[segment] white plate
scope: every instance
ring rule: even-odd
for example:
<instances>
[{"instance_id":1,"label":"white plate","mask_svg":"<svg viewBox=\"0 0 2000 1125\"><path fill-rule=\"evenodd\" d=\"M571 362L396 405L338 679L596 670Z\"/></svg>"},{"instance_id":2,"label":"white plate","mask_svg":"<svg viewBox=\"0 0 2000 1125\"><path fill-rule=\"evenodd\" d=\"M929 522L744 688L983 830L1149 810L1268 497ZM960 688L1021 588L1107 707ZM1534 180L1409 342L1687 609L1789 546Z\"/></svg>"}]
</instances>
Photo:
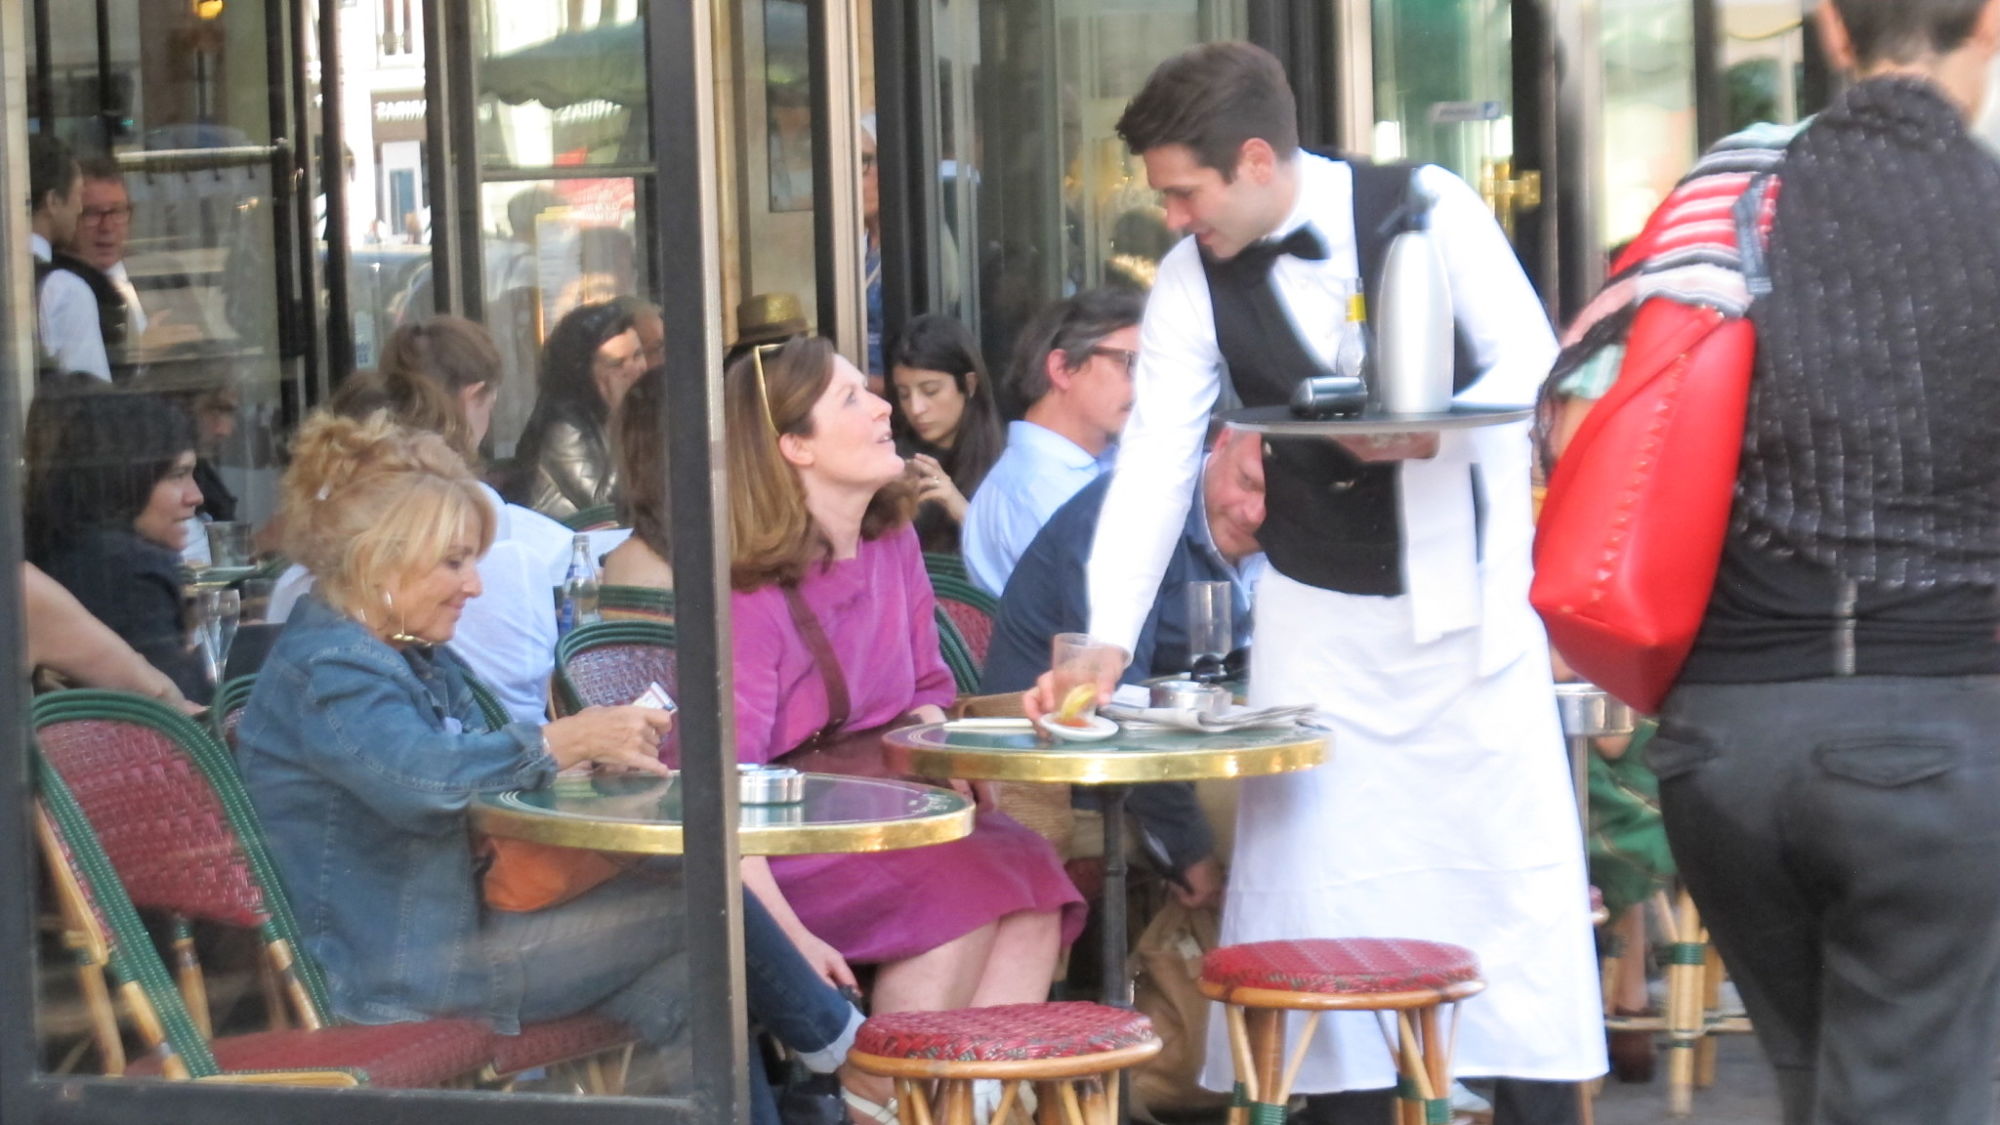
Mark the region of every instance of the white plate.
<instances>
[{"instance_id":1,"label":"white plate","mask_svg":"<svg viewBox=\"0 0 2000 1125\"><path fill-rule=\"evenodd\" d=\"M1052 737L1059 740L1085 742L1103 740L1117 733L1120 729L1117 723L1101 715L1091 715L1083 726L1075 726L1054 722L1052 715L1045 715L1037 722L1041 729Z\"/></svg>"}]
</instances>

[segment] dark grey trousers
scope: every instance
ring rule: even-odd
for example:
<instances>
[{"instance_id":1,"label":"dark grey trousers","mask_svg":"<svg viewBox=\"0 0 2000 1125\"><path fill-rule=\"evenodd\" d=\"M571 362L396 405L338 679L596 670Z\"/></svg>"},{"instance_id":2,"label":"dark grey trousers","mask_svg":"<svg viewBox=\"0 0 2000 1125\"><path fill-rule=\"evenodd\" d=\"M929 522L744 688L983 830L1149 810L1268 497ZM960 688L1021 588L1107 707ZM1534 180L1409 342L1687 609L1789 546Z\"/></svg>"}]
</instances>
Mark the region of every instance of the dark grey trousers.
<instances>
[{"instance_id":1,"label":"dark grey trousers","mask_svg":"<svg viewBox=\"0 0 2000 1125\"><path fill-rule=\"evenodd\" d=\"M1578 1083L1501 1079L1492 1082L1493 1125L1573 1125L1581 1120L1581 1087ZM1308 1096L1304 1125L1393 1125L1397 1104L1393 1090L1384 1089Z\"/></svg>"},{"instance_id":2,"label":"dark grey trousers","mask_svg":"<svg viewBox=\"0 0 2000 1125\"><path fill-rule=\"evenodd\" d=\"M1741 994L1779 1082L1786 1125L1983 1125L1993 1119L1995 1050L2000 1050L2000 677L1857 677L1767 684L1682 686L1669 698L1648 757L1660 778L1663 815L1676 861Z\"/></svg>"}]
</instances>

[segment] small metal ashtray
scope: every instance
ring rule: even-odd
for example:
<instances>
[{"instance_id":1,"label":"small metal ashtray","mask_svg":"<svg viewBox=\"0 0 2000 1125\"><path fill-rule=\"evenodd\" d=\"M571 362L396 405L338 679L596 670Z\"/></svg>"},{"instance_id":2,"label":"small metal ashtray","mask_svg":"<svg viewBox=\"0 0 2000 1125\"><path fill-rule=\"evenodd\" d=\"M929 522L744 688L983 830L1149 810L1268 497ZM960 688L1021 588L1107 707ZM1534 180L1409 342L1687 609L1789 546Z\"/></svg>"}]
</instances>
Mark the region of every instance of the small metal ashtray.
<instances>
[{"instance_id":1,"label":"small metal ashtray","mask_svg":"<svg viewBox=\"0 0 2000 1125\"><path fill-rule=\"evenodd\" d=\"M1632 708L1595 685L1584 682L1567 682L1554 685L1564 734L1571 738L1625 735L1633 733L1637 725L1638 717Z\"/></svg>"},{"instance_id":2,"label":"small metal ashtray","mask_svg":"<svg viewBox=\"0 0 2000 1125\"><path fill-rule=\"evenodd\" d=\"M1152 684L1150 688L1150 704L1156 708L1220 716L1230 703L1231 695L1227 688L1219 685L1201 683L1191 679L1171 679Z\"/></svg>"},{"instance_id":3,"label":"small metal ashtray","mask_svg":"<svg viewBox=\"0 0 2000 1125\"><path fill-rule=\"evenodd\" d=\"M780 805L797 804L803 801L804 775L799 771L791 768L748 765L739 765L739 802L744 805Z\"/></svg>"}]
</instances>

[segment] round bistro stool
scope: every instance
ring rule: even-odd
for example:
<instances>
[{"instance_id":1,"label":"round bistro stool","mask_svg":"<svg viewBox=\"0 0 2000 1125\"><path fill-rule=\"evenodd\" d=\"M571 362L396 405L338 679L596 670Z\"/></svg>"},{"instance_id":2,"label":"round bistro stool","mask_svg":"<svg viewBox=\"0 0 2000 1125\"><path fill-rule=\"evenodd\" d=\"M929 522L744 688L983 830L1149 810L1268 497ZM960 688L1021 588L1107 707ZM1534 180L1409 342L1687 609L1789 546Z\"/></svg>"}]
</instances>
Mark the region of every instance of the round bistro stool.
<instances>
[{"instance_id":1,"label":"round bistro stool","mask_svg":"<svg viewBox=\"0 0 2000 1125\"><path fill-rule=\"evenodd\" d=\"M1199 991L1224 1004L1237 1079L1228 1118L1229 1125L1283 1125L1288 1098L1321 1015L1325 1011L1373 1011L1398 1072L1399 1125L1448 1125L1450 1120L1451 1066L1457 1003L1484 989L1477 958L1470 950L1444 943L1404 939L1348 938L1257 942L1222 947L1204 955ZM1287 1064L1284 1058L1285 1018L1288 1011L1310 1012ZM1437 1009L1446 1003L1453 1007L1454 1027L1441 1037Z\"/></svg>"},{"instance_id":2,"label":"round bistro stool","mask_svg":"<svg viewBox=\"0 0 2000 1125\"><path fill-rule=\"evenodd\" d=\"M895 1078L903 1125L971 1125L974 1119L972 1084L977 1079L995 1079L1003 1085L990 1125L1029 1121L1022 1091L1033 1082L1039 1103L1035 1120L1043 1125L1113 1125L1118 1119L1115 1073L1158 1054L1162 1046L1147 1018L1135 1012L1086 1002L1051 1002L937 1011L907 1011L874 1016L863 1023L847 1061L864 1073ZM936 1081L934 1098L926 1087Z\"/></svg>"}]
</instances>

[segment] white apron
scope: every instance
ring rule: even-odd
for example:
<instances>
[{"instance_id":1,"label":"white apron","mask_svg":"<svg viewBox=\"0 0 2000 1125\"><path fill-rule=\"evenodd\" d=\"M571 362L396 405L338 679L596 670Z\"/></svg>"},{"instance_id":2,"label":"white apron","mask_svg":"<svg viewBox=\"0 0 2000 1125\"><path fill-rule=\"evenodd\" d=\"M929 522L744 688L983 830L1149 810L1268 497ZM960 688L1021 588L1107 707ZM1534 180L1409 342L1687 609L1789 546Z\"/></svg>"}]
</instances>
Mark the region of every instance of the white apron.
<instances>
[{"instance_id":1,"label":"white apron","mask_svg":"<svg viewBox=\"0 0 2000 1125\"><path fill-rule=\"evenodd\" d=\"M1566 752L1552 693L1547 641L1532 613L1488 613L1488 624L1416 643L1407 598L1353 596L1309 587L1271 571L1258 584L1250 682L1256 705L1313 701L1334 721L1328 763L1307 772L1243 780L1221 937L1224 944L1285 938L1368 936L1438 940L1465 946L1478 954L1487 988L1461 1006L1454 1075L1568 1081L1591 1079L1605 1072L1604 1037L1583 850ZM1297 1093L1320 1093L1392 1087L1395 1072L1372 1014L1328 1012L1299 1073ZM1486 587L1525 600L1527 564L1521 539L1504 533L1485 540L1512 573ZM1234 1081L1225 1020L1211 1018L1204 1085L1223 1091ZM1303 1016L1293 1016L1286 1043L1296 1044ZM1506 638L1481 638L1501 620ZM1493 659L1496 639L1513 658Z\"/></svg>"}]
</instances>

